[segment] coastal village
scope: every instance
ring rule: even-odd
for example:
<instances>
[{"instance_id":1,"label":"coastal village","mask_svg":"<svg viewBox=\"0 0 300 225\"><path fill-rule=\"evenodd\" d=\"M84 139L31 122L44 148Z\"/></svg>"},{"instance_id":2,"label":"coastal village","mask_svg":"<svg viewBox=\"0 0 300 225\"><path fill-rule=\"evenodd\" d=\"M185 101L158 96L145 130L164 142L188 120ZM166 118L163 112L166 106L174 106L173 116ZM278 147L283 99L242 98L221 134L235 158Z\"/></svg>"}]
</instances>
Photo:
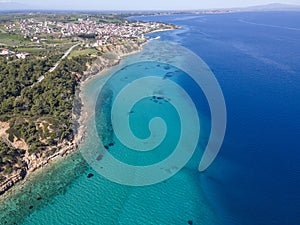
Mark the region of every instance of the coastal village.
<instances>
[{"instance_id":1,"label":"coastal village","mask_svg":"<svg viewBox=\"0 0 300 225\"><path fill-rule=\"evenodd\" d=\"M12 34L20 36L26 41L31 41L30 45L34 48L52 44L52 46L58 45L55 43L68 42L77 42L84 43L83 47L88 48L105 46L106 45L116 45L124 42L140 40L141 41L145 41L144 35L153 31L168 29L174 29L172 25L154 22L147 22L131 21L127 20L110 22L105 20L104 15L98 19L102 22L98 22L93 18L77 18L76 21L68 22L63 22L52 20L31 18L21 19L19 21L9 22L0 25L0 29L7 34ZM14 55L18 58L23 59L31 55L29 52L16 52L2 44L0 38L0 56L5 56Z\"/></svg>"},{"instance_id":2,"label":"coastal village","mask_svg":"<svg viewBox=\"0 0 300 225\"><path fill-rule=\"evenodd\" d=\"M81 137L75 137L70 130L71 125L64 125L61 120L57 123L55 114L60 116L68 124L73 117L71 108L63 105L72 104L74 96L72 92L82 77L93 74L117 64L122 56L140 50L143 43L147 42L145 34L152 32L177 28L173 25L162 23L133 21L113 15L65 15L41 14L33 15L29 14L25 16L21 15L0 20L0 58L4 71L1 79L11 79L10 73L20 77L10 81L6 81L8 85L20 85L20 87L12 86L12 90L16 89L18 93L4 92L4 85L1 95L5 98L1 100L0 127L0 195L6 192L18 182L22 180L31 172L48 164L52 159L66 155L75 150ZM53 114L44 111L48 102L42 99L38 100L30 99L34 92L40 92L36 95L37 99L41 94L40 89L45 87L49 94L44 93L45 96L52 96L55 90L49 88L56 79L64 79L61 74L67 77L71 77L74 83L67 89L60 80L56 89L61 87L67 97L59 103L57 99L49 100L61 105L61 109L55 109ZM93 73L89 72L92 60L100 61ZM29 65L42 71L37 75L33 75L36 71L31 70ZM38 110L28 110L33 106L29 104L37 104ZM26 102L27 108L21 107ZM20 126L18 131L14 124ZM55 110L60 111L58 115Z\"/></svg>"}]
</instances>

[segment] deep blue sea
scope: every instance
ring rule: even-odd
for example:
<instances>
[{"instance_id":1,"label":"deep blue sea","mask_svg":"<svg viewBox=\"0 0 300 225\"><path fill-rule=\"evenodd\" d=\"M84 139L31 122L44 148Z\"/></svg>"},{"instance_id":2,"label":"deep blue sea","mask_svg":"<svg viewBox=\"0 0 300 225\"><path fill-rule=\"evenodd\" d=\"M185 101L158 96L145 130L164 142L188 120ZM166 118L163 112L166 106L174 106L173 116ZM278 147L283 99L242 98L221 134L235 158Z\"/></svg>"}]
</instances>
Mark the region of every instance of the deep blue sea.
<instances>
[{"instance_id":1,"label":"deep blue sea","mask_svg":"<svg viewBox=\"0 0 300 225\"><path fill-rule=\"evenodd\" d=\"M200 140L196 152L187 165L182 168L175 176L158 184L141 187L124 186L107 180L86 164L80 154L75 155L42 170L17 191L13 200L6 201L0 208L1 224L12 224L33 225L44 224L80 225L100 224L183 225L187 224L200 225L300 225L300 219L300 35L300 12L252 12L214 15L189 15L143 16L137 18L146 21L160 21L180 25L180 29L149 34L148 38L160 36L160 40L174 43L192 51L202 59L214 74L223 92L227 111L227 128L223 144L217 157L210 167L201 174L198 170L198 165L211 128L209 107L199 87L194 87L187 78L177 80L193 98L200 101L196 103L201 125ZM105 119L110 118L105 110L111 98L106 98L111 93L122 88L125 81L148 75L160 76L164 79L165 74L178 73L185 76L178 68L155 62L136 62L142 58L163 57L154 55L160 44L151 40L138 55L126 57L123 62L103 76L93 79L86 84L82 93L85 107L89 109L89 117L87 137L81 148L85 159L91 158L95 164L100 160L105 160L105 155L99 155L98 143L100 139L108 145L112 154L118 159L143 165L154 163L166 157L171 152L166 151L161 154L158 148L146 156L140 153L135 155L119 143L109 129L104 133ZM136 135L144 138L149 136L149 130L143 129L154 115L173 111L173 116L165 115L166 121L172 132L162 144L162 150L174 145L173 141L180 137L177 113L169 100L161 97L164 93L156 93L151 97L145 98L130 111L131 123ZM107 92L103 99L98 98L100 88L105 83ZM182 59L170 57L170 62ZM148 109L140 115L140 108Z\"/></svg>"},{"instance_id":2,"label":"deep blue sea","mask_svg":"<svg viewBox=\"0 0 300 225\"><path fill-rule=\"evenodd\" d=\"M160 21L172 23L182 26L182 29L170 32L160 33L161 39L175 41L192 50L204 60L214 73L220 84L225 98L228 115L227 130L223 146L216 161L203 175L201 179L205 180L203 188L214 207L222 217L222 224L286 224L293 225L300 224L300 80L300 12L271 12L257 13L253 12L217 15L193 15L145 17L140 17L146 21Z\"/></svg>"}]
</instances>

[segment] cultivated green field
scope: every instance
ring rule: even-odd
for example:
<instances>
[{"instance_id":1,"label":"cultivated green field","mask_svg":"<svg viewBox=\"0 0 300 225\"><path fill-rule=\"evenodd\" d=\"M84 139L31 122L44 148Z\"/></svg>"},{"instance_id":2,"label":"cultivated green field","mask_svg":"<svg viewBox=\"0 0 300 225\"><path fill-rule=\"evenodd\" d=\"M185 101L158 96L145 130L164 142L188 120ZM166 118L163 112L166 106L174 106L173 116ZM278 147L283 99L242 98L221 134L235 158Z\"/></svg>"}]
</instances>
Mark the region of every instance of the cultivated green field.
<instances>
[{"instance_id":1,"label":"cultivated green field","mask_svg":"<svg viewBox=\"0 0 300 225\"><path fill-rule=\"evenodd\" d=\"M94 48L91 48L87 49L79 50L79 49L72 51L70 55L69 54L69 58L81 56L91 55L93 54L97 54L98 51Z\"/></svg>"},{"instance_id":2,"label":"cultivated green field","mask_svg":"<svg viewBox=\"0 0 300 225\"><path fill-rule=\"evenodd\" d=\"M17 46L24 45L29 43L33 44L29 41L31 40L25 39L21 36L12 34L5 33L1 32L3 33L0 33L0 43L3 44L10 46Z\"/></svg>"}]
</instances>

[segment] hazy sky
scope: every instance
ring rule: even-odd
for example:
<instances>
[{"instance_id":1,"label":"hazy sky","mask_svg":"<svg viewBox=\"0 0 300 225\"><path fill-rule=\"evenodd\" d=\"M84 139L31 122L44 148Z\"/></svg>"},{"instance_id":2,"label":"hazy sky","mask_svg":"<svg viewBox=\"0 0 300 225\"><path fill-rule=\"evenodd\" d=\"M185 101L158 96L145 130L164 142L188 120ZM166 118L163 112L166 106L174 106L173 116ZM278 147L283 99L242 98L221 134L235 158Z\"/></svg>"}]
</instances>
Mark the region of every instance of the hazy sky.
<instances>
[{"instance_id":1,"label":"hazy sky","mask_svg":"<svg viewBox=\"0 0 300 225\"><path fill-rule=\"evenodd\" d=\"M106 10L140 10L147 9L145 10L158 9L194 9L217 8L225 8L232 7L249 6L267 4L277 2L275 3L296 4L300 4L300 0L0 0L0 2L5 2L12 1L21 3L39 8L54 9L77 9Z\"/></svg>"}]
</instances>

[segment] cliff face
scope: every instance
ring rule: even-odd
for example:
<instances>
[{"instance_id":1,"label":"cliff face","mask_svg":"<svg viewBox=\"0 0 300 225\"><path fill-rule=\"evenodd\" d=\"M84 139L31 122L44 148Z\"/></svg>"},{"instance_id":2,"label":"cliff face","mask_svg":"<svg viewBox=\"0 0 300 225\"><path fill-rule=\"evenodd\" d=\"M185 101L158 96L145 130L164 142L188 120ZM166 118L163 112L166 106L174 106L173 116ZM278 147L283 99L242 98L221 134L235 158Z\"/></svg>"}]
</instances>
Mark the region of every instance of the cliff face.
<instances>
[{"instance_id":1,"label":"cliff face","mask_svg":"<svg viewBox=\"0 0 300 225\"><path fill-rule=\"evenodd\" d=\"M95 60L88 70L84 74L87 79L90 75L94 75L105 69L109 68L118 64L123 56L125 56L141 50L141 46L139 44L135 43L125 43L127 44L117 45L112 45L99 47L97 48L100 52L104 53L96 59Z\"/></svg>"},{"instance_id":2,"label":"cliff face","mask_svg":"<svg viewBox=\"0 0 300 225\"><path fill-rule=\"evenodd\" d=\"M15 172L3 182L0 185L0 195L4 194L7 191L11 188L18 182L24 179L28 173L30 173L48 164L53 160L59 157L62 157L69 154L77 148L77 145L74 140L73 142L65 142L61 144L61 148L60 151L56 152L53 154L47 157L38 157L34 154L29 156L25 156L23 160L26 163L26 167L22 167L22 168Z\"/></svg>"},{"instance_id":3,"label":"cliff face","mask_svg":"<svg viewBox=\"0 0 300 225\"><path fill-rule=\"evenodd\" d=\"M28 172L24 169L20 169L15 175L11 177L1 184L0 189L0 195L1 195L11 188L15 183L19 182L19 181L24 179L27 173Z\"/></svg>"}]
</instances>

